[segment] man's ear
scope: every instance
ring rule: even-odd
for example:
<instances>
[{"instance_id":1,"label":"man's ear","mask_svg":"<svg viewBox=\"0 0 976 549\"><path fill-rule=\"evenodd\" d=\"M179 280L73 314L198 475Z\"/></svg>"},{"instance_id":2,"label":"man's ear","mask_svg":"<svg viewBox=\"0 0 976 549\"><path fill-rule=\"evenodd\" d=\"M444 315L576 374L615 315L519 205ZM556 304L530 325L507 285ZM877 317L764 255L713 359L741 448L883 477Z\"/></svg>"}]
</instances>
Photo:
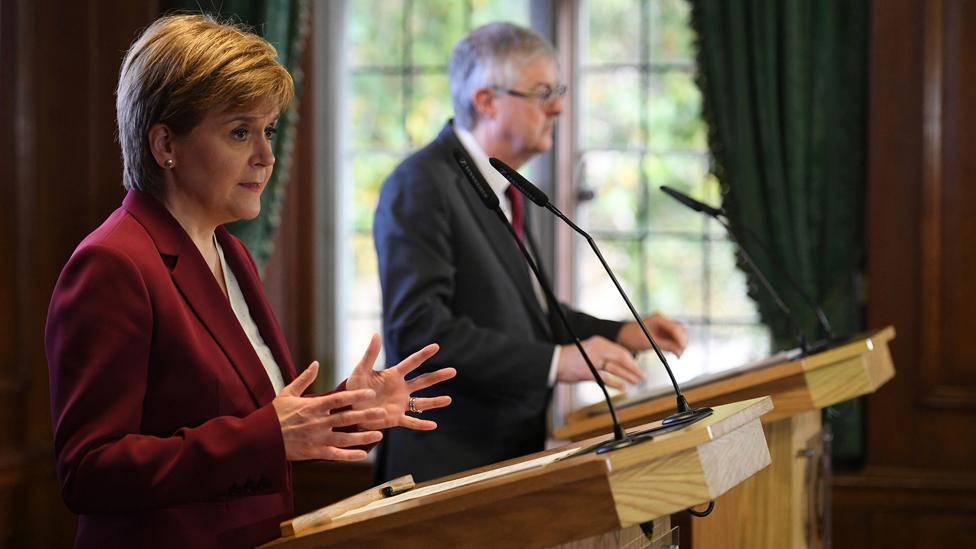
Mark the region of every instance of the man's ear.
<instances>
[{"instance_id":1,"label":"man's ear","mask_svg":"<svg viewBox=\"0 0 976 549\"><path fill-rule=\"evenodd\" d=\"M148 138L150 149L154 157L157 164L160 168L165 168L165 162L168 160L174 160L174 139L175 135L171 129L166 124L160 123L156 123L151 126L148 131Z\"/></svg>"},{"instance_id":2,"label":"man's ear","mask_svg":"<svg viewBox=\"0 0 976 549\"><path fill-rule=\"evenodd\" d=\"M495 117L496 113L496 96L492 90L488 88L480 88L473 94L472 103L478 114L478 118L491 119Z\"/></svg>"}]
</instances>

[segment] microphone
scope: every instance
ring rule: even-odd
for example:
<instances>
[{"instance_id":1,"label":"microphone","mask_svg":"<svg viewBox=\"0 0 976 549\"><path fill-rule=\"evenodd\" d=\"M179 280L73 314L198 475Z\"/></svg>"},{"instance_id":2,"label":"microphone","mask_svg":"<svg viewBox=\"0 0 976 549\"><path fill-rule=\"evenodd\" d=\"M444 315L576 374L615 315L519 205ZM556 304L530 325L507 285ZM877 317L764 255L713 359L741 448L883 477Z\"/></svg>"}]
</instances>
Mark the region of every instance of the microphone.
<instances>
[{"instance_id":1,"label":"microphone","mask_svg":"<svg viewBox=\"0 0 976 549\"><path fill-rule=\"evenodd\" d=\"M471 164L465 153L456 149L453 153L454 158L471 186L486 207L494 212L513 237L530 268L542 288L550 308L556 311L561 323L570 335L602 392L609 408L613 425L614 438L599 444L594 448L598 454L645 440L627 436L620 423L614 406L607 390L606 386L583 347L579 338L572 329L561 307L557 301L548 283L529 253L521 239L519 239L514 229L500 208L498 197L481 175Z\"/></svg>"},{"instance_id":2,"label":"microphone","mask_svg":"<svg viewBox=\"0 0 976 549\"><path fill-rule=\"evenodd\" d=\"M725 214L724 210L720 208L715 208L692 198L685 194L666 186L661 186L660 189L673 198L693 210L710 216L716 218Z\"/></svg>"},{"instance_id":3,"label":"microphone","mask_svg":"<svg viewBox=\"0 0 976 549\"><path fill-rule=\"evenodd\" d=\"M596 244L593 238L585 231L579 227L552 204L544 192L523 177L515 170L496 158L489 158L490 164L531 201L537 205L547 209L585 238L613 282L648 341L666 370L674 389L677 403L677 412L662 421L662 426L686 426L712 414L712 408L692 408L683 394L663 353L652 336Z\"/></svg>"},{"instance_id":4,"label":"microphone","mask_svg":"<svg viewBox=\"0 0 976 549\"><path fill-rule=\"evenodd\" d=\"M742 242L728 222L728 216L724 209L712 207L694 199L683 193L667 186L660 186L661 190L679 202L693 210L703 213L719 222L726 230L733 241L738 244L742 256L749 268L757 277L772 297L777 306L787 317L797 336L800 347L804 354L821 350L827 346L835 337L827 317L823 310L778 261L773 262L777 269L782 273L793 288L814 312L820 325L827 337L827 341L808 345L805 337L792 311L784 302L752 259ZM757 235L746 226L746 233L771 260L776 257Z\"/></svg>"}]
</instances>

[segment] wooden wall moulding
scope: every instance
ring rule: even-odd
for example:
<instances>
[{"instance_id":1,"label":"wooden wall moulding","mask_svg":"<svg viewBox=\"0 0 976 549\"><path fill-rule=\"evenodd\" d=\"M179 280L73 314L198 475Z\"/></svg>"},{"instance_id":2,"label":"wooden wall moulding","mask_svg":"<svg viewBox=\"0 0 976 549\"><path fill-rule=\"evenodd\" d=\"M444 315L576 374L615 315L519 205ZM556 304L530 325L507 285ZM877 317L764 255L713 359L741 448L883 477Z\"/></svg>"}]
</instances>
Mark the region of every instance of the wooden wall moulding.
<instances>
[{"instance_id":1,"label":"wooden wall moulding","mask_svg":"<svg viewBox=\"0 0 976 549\"><path fill-rule=\"evenodd\" d=\"M968 318L976 307L976 292L972 283L976 278L976 248L963 244L976 241L976 219L972 214L976 191L971 182L976 175L976 157L971 153L969 133L976 124L976 104L970 97L976 83L976 75L968 68L976 66L976 34L965 26L976 17L976 8L969 2L935 0L925 3L925 17L923 109L923 169L921 191L921 247L919 261L921 272L920 306L921 310L920 398L925 407L976 409L976 339L967 336L970 325Z\"/></svg>"},{"instance_id":2,"label":"wooden wall moulding","mask_svg":"<svg viewBox=\"0 0 976 549\"><path fill-rule=\"evenodd\" d=\"M839 506L860 506L884 509L923 509L938 510L955 509L961 511L976 512L976 472L964 470L939 470L898 467L870 467L856 473L838 473L833 476L834 502Z\"/></svg>"}]
</instances>

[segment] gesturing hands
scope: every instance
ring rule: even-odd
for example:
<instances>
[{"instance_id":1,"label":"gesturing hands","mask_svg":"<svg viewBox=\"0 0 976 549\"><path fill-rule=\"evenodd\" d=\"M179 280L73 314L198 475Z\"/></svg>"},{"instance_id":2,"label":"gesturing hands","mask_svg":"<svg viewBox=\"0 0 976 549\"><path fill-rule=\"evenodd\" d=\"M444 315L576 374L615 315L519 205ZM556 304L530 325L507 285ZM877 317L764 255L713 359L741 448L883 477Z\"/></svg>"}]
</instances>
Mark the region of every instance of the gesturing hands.
<instances>
[{"instance_id":1,"label":"gesturing hands","mask_svg":"<svg viewBox=\"0 0 976 549\"><path fill-rule=\"evenodd\" d=\"M399 426L419 430L432 430L437 428L436 422L406 415L412 393L429 387L456 376L455 368L444 368L418 376L408 381L404 378L436 353L440 349L437 344L428 345L393 367L379 371L373 370L373 365L379 353L380 347L379 335L374 334L362 359L353 371L346 383L347 390L373 390L375 397L354 403L353 408L362 411L377 408L384 410L385 414L375 418L371 418L357 425L362 429L382 429ZM440 396L429 398L414 398L414 409L421 412L447 406L451 403L451 396Z\"/></svg>"},{"instance_id":2,"label":"gesturing hands","mask_svg":"<svg viewBox=\"0 0 976 549\"><path fill-rule=\"evenodd\" d=\"M346 390L322 396L305 397L301 396L316 378L320 363L314 362L272 401L281 426L286 458L291 461L314 459L335 460L357 460L366 458L366 450L352 448L372 444L383 438L380 429L398 426L421 430L431 430L437 427L435 422L405 415L410 406L410 394L456 376L455 368L445 368L419 376L408 381L405 377L438 351L438 345L432 344L415 353L396 366L382 371L373 371L373 365L380 351L379 337L374 335L363 358L355 368L346 383ZM452 403L449 396L414 399L414 410L423 411L443 407ZM355 426L359 432L344 432L335 429Z\"/></svg>"},{"instance_id":3,"label":"gesturing hands","mask_svg":"<svg viewBox=\"0 0 976 549\"><path fill-rule=\"evenodd\" d=\"M334 413L335 410L375 399L375 392L371 390L343 391L327 395L305 398L300 395L313 383L320 365L316 360L291 383L285 387L272 402L279 420L287 459L293 461L313 459L334 460L354 460L365 459L367 453L363 450L346 448L371 444L379 441L383 436L379 431L343 432L334 429L378 420L386 416L386 410L376 407Z\"/></svg>"}]
</instances>

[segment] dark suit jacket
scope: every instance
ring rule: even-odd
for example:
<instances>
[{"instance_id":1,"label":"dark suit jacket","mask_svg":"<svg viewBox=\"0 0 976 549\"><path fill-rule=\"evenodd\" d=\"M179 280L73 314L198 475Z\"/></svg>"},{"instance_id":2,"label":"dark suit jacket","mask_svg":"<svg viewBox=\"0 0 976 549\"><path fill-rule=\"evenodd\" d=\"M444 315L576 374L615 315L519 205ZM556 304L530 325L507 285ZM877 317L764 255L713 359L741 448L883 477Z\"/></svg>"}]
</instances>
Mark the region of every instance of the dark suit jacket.
<instances>
[{"instance_id":1,"label":"dark suit jacket","mask_svg":"<svg viewBox=\"0 0 976 549\"><path fill-rule=\"evenodd\" d=\"M531 286L530 272L509 232L493 212L485 208L461 173L451 152L463 149L449 122L434 141L401 163L384 183L373 225L383 297L383 325L387 363L391 366L431 341L441 344L441 351L424 365L425 370L451 365L459 370L456 378L437 385L435 393L449 393L454 400L449 408L425 412L423 417L438 421L439 429L429 432L394 430L387 433L379 452L378 477L387 479L411 472L420 481L542 450L546 435L546 413L551 394L548 378L554 346L571 340L540 306ZM598 319L564 307L573 328L582 339L597 334L614 340L622 324Z\"/></svg>"},{"instance_id":2,"label":"dark suit jacket","mask_svg":"<svg viewBox=\"0 0 976 549\"><path fill-rule=\"evenodd\" d=\"M60 275L50 306L46 334L57 470L65 503L79 515L76 545L80 547L250 547L278 536L278 522L292 514L291 479L278 420L271 402L275 395L267 374L200 253L174 218L150 195L131 190L120 208L78 246ZM266 301L255 265L243 245L221 227L216 234L258 327L282 371L286 385L297 374L283 337Z\"/></svg>"}]
</instances>

